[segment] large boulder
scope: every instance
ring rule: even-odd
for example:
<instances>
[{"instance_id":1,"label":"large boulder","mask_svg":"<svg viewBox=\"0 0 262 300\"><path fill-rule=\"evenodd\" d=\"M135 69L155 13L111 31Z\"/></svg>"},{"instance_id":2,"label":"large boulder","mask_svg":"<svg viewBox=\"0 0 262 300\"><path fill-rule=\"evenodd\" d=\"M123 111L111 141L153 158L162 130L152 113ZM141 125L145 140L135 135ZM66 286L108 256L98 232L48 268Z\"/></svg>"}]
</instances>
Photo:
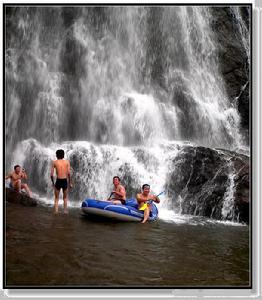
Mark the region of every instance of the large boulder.
<instances>
[{"instance_id":1,"label":"large boulder","mask_svg":"<svg viewBox=\"0 0 262 300\"><path fill-rule=\"evenodd\" d=\"M24 206L36 206L38 201L30 197L23 193L16 192L15 190L9 188L5 188L6 201L13 203L20 204Z\"/></svg>"},{"instance_id":2,"label":"large boulder","mask_svg":"<svg viewBox=\"0 0 262 300\"><path fill-rule=\"evenodd\" d=\"M173 160L173 166L168 179L167 189L169 192L169 196L173 199L171 208L177 210L179 209L180 213L204 216L221 220L229 220L249 223L249 157L226 150L187 146L183 148Z\"/></svg>"}]
</instances>

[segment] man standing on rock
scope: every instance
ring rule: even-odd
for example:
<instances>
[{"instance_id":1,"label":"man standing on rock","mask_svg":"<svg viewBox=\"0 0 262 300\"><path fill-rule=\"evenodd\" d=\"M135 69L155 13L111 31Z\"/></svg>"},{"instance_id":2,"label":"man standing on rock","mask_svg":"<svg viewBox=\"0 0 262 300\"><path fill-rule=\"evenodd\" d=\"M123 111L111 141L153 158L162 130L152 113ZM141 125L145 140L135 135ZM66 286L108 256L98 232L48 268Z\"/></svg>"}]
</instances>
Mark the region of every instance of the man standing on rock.
<instances>
[{"instance_id":1,"label":"man standing on rock","mask_svg":"<svg viewBox=\"0 0 262 300\"><path fill-rule=\"evenodd\" d=\"M22 189L26 189L25 190L27 194L31 199L32 195L32 194L27 184L26 183L22 183L22 179L23 179L27 180L28 178L24 168L21 171L21 167L19 165L15 165L14 167L14 171L5 177L6 180L9 179L11 180L10 184L10 188L12 188L16 191L20 193Z\"/></svg>"},{"instance_id":2,"label":"man standing on rock","mask_svg":"<svg viewBox=\"0 0 262 300\"><path fill-rule=\"evenodd\" d=\"M58 214L58 206L60 189L62 188L63 190L64 214L68 214L67 204L68 186L71 188L72 187L71 183L70 174L70 165L69 161L64 159L64 150L60 149L55 152L57 153L56 154L57 160L56 160L52 162L51 171L51 179L54 189L55 198L54 207L54 214ZM54 184L54 170L56 170L56 181Z\"/></svg>"}]
</instances>

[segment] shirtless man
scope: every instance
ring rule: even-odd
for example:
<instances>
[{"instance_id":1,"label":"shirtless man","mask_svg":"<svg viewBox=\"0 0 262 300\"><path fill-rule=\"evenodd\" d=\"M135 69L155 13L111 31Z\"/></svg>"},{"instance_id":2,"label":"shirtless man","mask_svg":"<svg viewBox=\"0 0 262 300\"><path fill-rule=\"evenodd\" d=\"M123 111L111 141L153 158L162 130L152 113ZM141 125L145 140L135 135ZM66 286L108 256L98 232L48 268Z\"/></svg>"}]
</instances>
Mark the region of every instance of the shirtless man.
<instances>
[{"instance_id":1,"label":"shirtless man","mask_svg":"<svg viewBox=\"0 0 262 300\"><path fill-rule=\"evenodd\" d=\"M126 193L125 189L120 183L120 179L118 176L114 176L113 178L113 182L114 188L109 197L107 200L111 201L114 204L125 204L126 202Z\"/></svg>"},{"instance_id":2,"label":"shirtless man","mask_svg":"<svg viewBox=\"0 0 262 300\"><path fill-rule=\"evenodd\" d=\"M157 203L160 203L160 201L159 197L148 193L150 193L150 187L148 184L144 184L142 187L142 193L138 194L137 194L136 198L139 206L139 210L144 211L144 217L142 223L144 223L148 220L150 213L151 209L151 205L147 202L150 200L151 200Z\"/></svg>"},{"instance_id":3,"label":"shirtless man","mask_svg":"<svg viewBox=\"0 0 262 300\"><path fill-rule=\"evenodd\" d=\"M70 165L69 161L64 159L64 151L61 149L56 151L56 155L57 159L58 160L52 161L51 172L51 179L54 189L55 198L54 209L54 214L58 214L58 206L60 189L62 188L63 190L64 214L68 214L67 204L68 184L70 188L72 187L70 181ZM56 170L56 181L54 184L54 170Z\"/></svg>"},{"instance_id":4,"label":"shirtless man","mask_svg":"<svg viewBox=\"0 0 262 300\"><path fill-rule=\"evenodd\" d=\"M32 194L27 184L23 183L22 184L22 179L23 179L27 180L28 178L24 168L21 171L21 167L19 165L15 165L17 166L14 166L14 171L5 177L6 181L7 179L11 179L10 186L12 188L18 192L21 192L22 189L25 189L26 192L29 197L32 197Z\"/></svg>"}]
</instances>

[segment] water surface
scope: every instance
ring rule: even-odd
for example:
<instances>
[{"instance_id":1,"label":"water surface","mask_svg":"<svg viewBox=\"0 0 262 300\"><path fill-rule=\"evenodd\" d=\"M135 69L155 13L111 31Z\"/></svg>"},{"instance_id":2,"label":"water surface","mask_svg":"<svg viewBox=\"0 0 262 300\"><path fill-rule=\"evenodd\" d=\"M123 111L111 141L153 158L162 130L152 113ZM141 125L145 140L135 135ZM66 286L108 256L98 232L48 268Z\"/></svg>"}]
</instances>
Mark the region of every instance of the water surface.
<instances>
[{"instance_id":1,"label":"water surface","mask_svg":"<svg viewBox=\"0 0 262 300\"><path fill-rule=\"evenodd\" d=\"M33 208L16 206L8 203L7 208L6 270L6 282L8 287L17 286L113 286L121 287L142 286L152 287L161 286L249 286L249 227L245 226L221 223L206 219L192 218L187 222L172 223L161 220L145 224L135 223L123 223L99 221L81 216L79 209L71 208L69 216L61 214L57 216L52 215L51 207L37 207Z\"/></svg>"}]
</instances>

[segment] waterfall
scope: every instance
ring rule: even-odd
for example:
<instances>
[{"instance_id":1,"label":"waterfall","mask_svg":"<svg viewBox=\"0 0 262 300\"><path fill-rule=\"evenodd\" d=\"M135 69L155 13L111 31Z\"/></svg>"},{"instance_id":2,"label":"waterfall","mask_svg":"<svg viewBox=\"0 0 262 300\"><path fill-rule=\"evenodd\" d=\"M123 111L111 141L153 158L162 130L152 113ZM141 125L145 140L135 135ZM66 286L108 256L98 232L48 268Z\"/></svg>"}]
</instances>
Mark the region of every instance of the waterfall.
<instances>
[{"instance_id":1,"label":"waterfall","mask_svg":"<svg viewBox=\"0 0 262 300\"><path fill-rule=\"evenodd\" d=\"M240 37L243 47L243 49L245 52L247 59L249 65L250 63L250 52L249 48L250 40L250 36L249 32L248 25L245 21L243 16L242 15L240 10L239 7L231 7L231 11L234 18L235 25L237 28L237 36Z\"/></svg>"},{"instance_id":2,"label":"waterfall","mask_svg":"<svg viewBox=\"0 0 262 300\"><path fill-rule=\"evenodd\" d=\"M241 148L240 119L237 109L226 93L224 80L219 67L217 38L211 25L212 17L209 7L189 6L155 7L140 6L134 7L32 7L6 8L6 25L6 137L7 145L6 168L19 162L27 168L34 191L52 199L52 190L49 177L50 163L57 148L63 148L72 165L75 185L71 195L72 205L78 205L86 196L105 198L110 190L112 177L119 174L127 188L129 196L135 196L144 182L150 183L154 192L159 193L165 188L173 160L186 143L232 150ZM169 201L166 196L160 207L167 210ZM246 42L246 27L241 26L241 35ZM249 52L249 43L242 46Z\"/></svg>"},{"instance_id":3,"label":"waterfall","mask_svg":"<svg viewBox=\"0 0 262 300\"><path fill-rule=\"evenodd\" d=\"M157 194L162 191L166 181L166 175L168 171L169 162L179 150L179 146L175 143L162 144L151 147L138 146L128 147L109 145L97 145L84 141L79 141L72 143L67 141L59 146L65 150L66 156L71 161L72 175L72 179L74 187L72 191L72 198L71 205L79 206L86 194L94 198L107 198L111 189L113 176L118 173L127 189L127 197L135 197L140 190L141 183L150 182L153 191ZM47 193L50 199L53 192L50 183L50 174L51 160L55 160L55 152L59 145L54 143L50 144L47 148L34 139L29 139L21 142L14 153L17 163L24 166L30 171L32 185L42 194Z\"/></svg>"},{"instance_id":4,"label":"waterfall","mask_svg":"<svg viewBox=\"0 0 262 300\"><path fill-rule=\"evenodd\" d=\"M225 194L223 203L222 212L223 219L228 219L233 220L235 219L234 212L234 199L235 187L235 183L234 181L236 176L233 166L231 162L229 162L229 168L230 172L228 178L229 183Z\"/></svg>"}]
</instances>

